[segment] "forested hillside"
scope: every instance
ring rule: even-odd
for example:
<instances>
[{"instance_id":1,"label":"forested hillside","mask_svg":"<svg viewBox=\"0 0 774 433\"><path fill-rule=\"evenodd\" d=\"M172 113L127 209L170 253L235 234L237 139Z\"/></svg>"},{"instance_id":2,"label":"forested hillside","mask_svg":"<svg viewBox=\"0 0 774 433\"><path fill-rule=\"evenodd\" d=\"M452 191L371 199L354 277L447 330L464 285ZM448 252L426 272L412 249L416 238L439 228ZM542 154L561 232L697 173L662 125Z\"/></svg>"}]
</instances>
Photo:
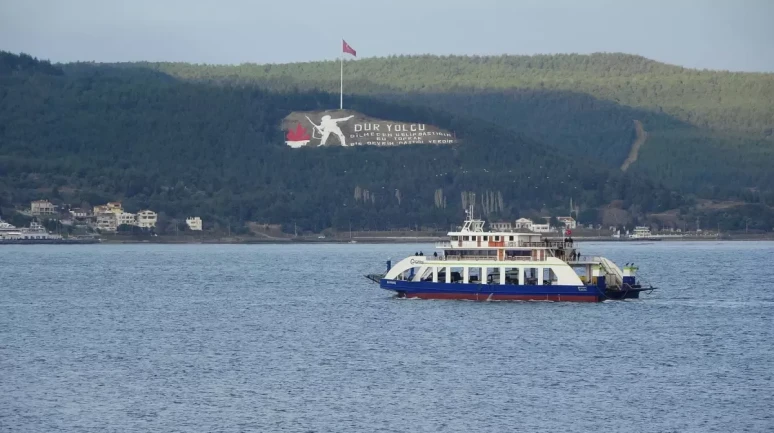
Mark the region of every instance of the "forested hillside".
<instances>
[{"instance_id":1,"label":"forested hillside","mask_svg":"<svg viewBox=\"0 0 774 433\"><path fill-rule=\"evenodd\" d=\"M286 146L278 124L288 112L337 107L338 97L324 92L289 90L270 92L246 81L237 85L182 81L162 72L137 67L94 65L61 68L23 56L0 52L0 210L23 204L36 197L87 205L120 199L130 211L148 207L176 219L196 214L208 221L244 223L248 221L296 224L302 229L319 230L329 227L380 228L435 226L444 228L460 220L463 201L473 198L490 219L509 218L543 210L564 214L570 199L580 205L587 223L598 219L596 209L616 200L635 217L689 205L683 197L637 175L606 169L590 159L569 158L550 146L488 122L431 109L357 96L348 98L348 107L373 117L433 124L456 133L464 144L452 146L415 145L389 148L376 147L293 149Z\"/></svg>"},{"instance_id":2,"label":"forested hillside","mask_svg":"<svg viewBox=\"0 0 774 433\"><path fill-rule=\"evenodd\" d=\"M617 54L478 57L450 56L398 56L348 61L345 66L345 92L375 96L384 100L424 105L462 115L486 119L551 145L568 154L589 157L609 167L621 167L635 138L634 120L639 120L647 133L647 138L630 170L662 181L673 187L696 192L706 197L741 198L774 201L774 175L770 169L774 162L774 74L701 71L663 64L637 56ZM253 65L223 66L170 63L140 63L131 65L162 71L179 78L209 82L254 83L275 91L317 90L334 92L338 90L338 62L315 62L280 65ZM66 65L68 71L77 72L83 65Z\"/></svg>"}]
</instances>

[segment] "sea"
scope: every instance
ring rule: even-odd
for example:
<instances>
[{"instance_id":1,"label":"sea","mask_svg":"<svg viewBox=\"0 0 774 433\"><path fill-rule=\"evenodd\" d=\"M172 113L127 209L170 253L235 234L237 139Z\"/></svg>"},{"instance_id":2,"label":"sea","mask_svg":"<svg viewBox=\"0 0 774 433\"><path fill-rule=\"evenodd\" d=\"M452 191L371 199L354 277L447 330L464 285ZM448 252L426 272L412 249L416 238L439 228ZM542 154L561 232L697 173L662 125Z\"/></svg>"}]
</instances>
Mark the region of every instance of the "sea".
<instances>
[{"instance_id":1,"label":"sea","mask_svg":"<svg viewBox=\"0 0 774 433\"><path fill-rule=\"evenodd\" d=\"M384 271L388 258L394 262L419 251L430 255L434 247L425 244L205 245L17 245L0 247L0 432L756 432L774 432L774 242L705 242L580 243L581 253L605 255L620 264L634 261L643 280L659 288L637 300L596 303L527 302L485 302L397 299L365 278L364 274Z\"/></svg>"}]
</instances>

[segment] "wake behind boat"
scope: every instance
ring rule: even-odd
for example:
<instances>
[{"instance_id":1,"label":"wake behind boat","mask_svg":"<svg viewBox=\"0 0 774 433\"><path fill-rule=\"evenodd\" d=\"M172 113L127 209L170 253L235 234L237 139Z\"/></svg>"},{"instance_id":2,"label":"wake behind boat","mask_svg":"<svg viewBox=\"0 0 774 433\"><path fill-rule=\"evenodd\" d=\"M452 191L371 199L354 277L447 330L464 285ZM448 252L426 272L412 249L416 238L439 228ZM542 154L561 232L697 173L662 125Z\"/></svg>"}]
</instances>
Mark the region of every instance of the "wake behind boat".
<instances>
[{"instance_id":1,"label":"wake behind boat","mask_svg":"<svg viewBox=\"0 0 774 433\"><path fill-rule=\"evenodd\" d=\"M487 232L483 229L485 221L473 218L472 207L460 231L447 233L451 240L435 245L442 251L431 256L416 255L405 258L393 266L388 260L386 274L370 274L365 277L379 284L382 289L393 291L400 297L431 299L494 300L534 300L596 302L612 299L638 298L641 291L655 290L652 286L644 287L636 281L636 267L627 263L622 272L615 263L603 257L580 255L571 238L545 239L540 233Z\"/></svg>"}]
</instances>

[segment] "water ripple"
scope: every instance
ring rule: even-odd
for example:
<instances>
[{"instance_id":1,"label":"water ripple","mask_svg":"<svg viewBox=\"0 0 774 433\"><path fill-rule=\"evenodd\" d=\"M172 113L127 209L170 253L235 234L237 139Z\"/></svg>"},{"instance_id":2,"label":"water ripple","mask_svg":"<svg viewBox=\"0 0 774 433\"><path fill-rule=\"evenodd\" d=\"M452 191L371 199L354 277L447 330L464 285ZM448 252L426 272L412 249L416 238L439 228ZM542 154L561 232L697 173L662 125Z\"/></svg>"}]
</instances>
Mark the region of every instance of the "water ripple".
<instances>
[{"instance_id":1,"label":"water ripple","mask_svg":"<svg viewBox=\"0 0 774 433\"><path fill-rule=\"evenodd\" d=\"M241 246L193 245L5 246L0 253L0 431L138 431L147 432L194 431L373 432L444 431L683 432L772 431L774 399L774 298L770 293L774 243L668 243L641 245L600 243L580 245L584 253L601 253L619 262L636 261L644 277L661 288L640 300L594 304L536 302L397 301L361 276L382 269L387 257L397 258L431 246L381 245Z\"/></svg>"}]
</instances>

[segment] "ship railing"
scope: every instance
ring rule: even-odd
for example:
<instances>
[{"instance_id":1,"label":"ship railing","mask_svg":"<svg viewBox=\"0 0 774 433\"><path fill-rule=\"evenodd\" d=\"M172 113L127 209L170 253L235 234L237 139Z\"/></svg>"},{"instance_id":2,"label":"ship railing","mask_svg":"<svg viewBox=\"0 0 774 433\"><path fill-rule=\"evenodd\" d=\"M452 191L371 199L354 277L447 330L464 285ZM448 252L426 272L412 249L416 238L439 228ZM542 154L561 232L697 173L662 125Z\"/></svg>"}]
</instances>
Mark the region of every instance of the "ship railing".
<instances>
[{"instance_id":1,"label":"ship railing","mask_svg":"<svg viewBox=\"0 0 774 433\"><path fill-rule=\"evenodd\" d=\"M436 257L432 256L424 256L427 260L450 261L520 261L531 261L534 259L530 256L517 256L505 257L500 260L498 260L497 256L488 256L466 255L450 255L446 256L440 256Z\"/></svg>"},{"instance_id":2,"label":"ship railing","mask_svg":"<svg viewBox=\"0 0 774 433\"><path fill-rule=\"evenodd\" d=\"M589 263L587 262L596 263L601 263L602 259L604 259L600 256L586 255L579 255L581 256L577 256L576 260L569 260L569 262L580 262Z\"/></svg>"},{"instance_id":3,"label":"ship railing","mask_svg":"<svg viewBox=\"0 0 774 433\"><path fill-rule=\"evenodd\" d=\"M509 248L565 248L572 244L567 243L569 242L555 241L529 242L520 241L506 241L497 246ZM451 248L457 244L457 242L453 243L450 241L440 241L435 243L435 248ZM481 247L488 247L490 242L486 244L482 242ZM467 240L463 246L471 246Z\"/></svg>"},{"instance_id":4,"label":"ship railing","mask_svg":"<svg viewBox=\"0 0 774 433\"><path fill-rule=\"evenodd\" d=\"M519 242L518 241L518 245L512 245L524 248L565 248L570 245L568 242L558 241L542 241L540 242ZM511 243L516 244L517 242L513 242Z\"/></svg>"}]
</instances>

